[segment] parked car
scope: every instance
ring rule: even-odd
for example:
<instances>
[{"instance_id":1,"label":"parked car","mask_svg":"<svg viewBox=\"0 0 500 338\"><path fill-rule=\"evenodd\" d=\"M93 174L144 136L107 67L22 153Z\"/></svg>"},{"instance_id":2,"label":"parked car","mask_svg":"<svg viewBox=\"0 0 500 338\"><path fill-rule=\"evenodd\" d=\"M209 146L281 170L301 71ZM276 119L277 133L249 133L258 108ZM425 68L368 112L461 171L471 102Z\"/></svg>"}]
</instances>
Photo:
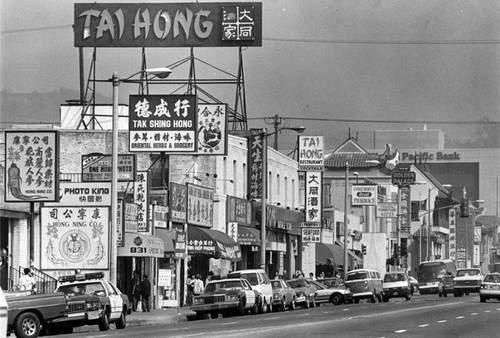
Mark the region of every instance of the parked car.
<instances>
[{"instance_id":1,"label":"parked car","mask_svg":"<svg viewBox=\"0 0 500 338\"><path fill-rule=\"evenodd\" d=\"M350 289L353 294L354 302L358 303L360 299L370 299L373 303L378 300L383 302L382 296L383 288L382 279L380 273L377 271L369 269L359 269L355 270L352 270L347 273L345 282L346 286Z\"/></svg>"},{"instance_id":2,"label":"parked car","mask_svg":"<svg viewBox=\"0 0 500 338\"><path fill-rule=\"evenodd\" d=\"M8 305L3 293L2 289L0 287L0 337L6 337L7 335L7 327L8 309Z\"/></svg>"},{"instance_id":3,"label":"parked car","mask_svg":"<svg viewBox=\"0 0 500 338\"><path fill-rule=\"evenodd\" d=\"M339 277L329 277L325 278L319 278L315 281L319 282L324 285L328 288L332 287L333 288L340 287L338 286L343 286L345 287L344 281Z\"/></svg>"},{"instance_id":4,"label":"parked car","mask_svg":"<svg viewBox=\"0 0 500 338\"><path fill-rule=\"evenodd\" d=\"M261 307L259 309L261 313L272 312L273 294L271 283L269 277L266 272L262 269L249 269L247 270L242 270L236 271L228 275L228 277L235 278L242 278L246 279L251 284L252 288L259 292L262 297Z\"/></svg>"},{"instance_id":5,"label":"parked car","mask_svg":"<svg viewBox=\"0 0 500 338\"><path fill-rule=\"evenodd\" d=\"M331 303L335 305L339 305L351 302L353 301L353 295L351 291L345 287L345 285L341 284L335 287L335 286L328 287L325 285L317 281L308 281L312 284L315 285L317 289L315 292L315 304L318 305L321 303Z\"/></svg>"},{"instance_id":6,"label":"parked car","mask_svg":"<svg viewBox=\"0 0 500 338\"><path fill-rule=\"evenodd\" d=\"M254 314L258 313L259 307L259 303L262 302L260 293L254 289L246 279L240 278L225 278L219 279L215 277L207 284L202 294L194 297L191 310L195 312L200 319L206 314L210 313L212 318L217 318L219 313L226 315L236 310L238 314L243 315L250 311Z\"/></svg>"},{"instance_id":7,"label":"parked car","mask_svg":"<svg viewBox=\"0 0 500 338\"><path fill-rule=\"evenodd\" d=\"M294 310L296 305L296 294L295 290L290 287L284 280L280 279L275 279L271 281L273 293L273 309L278 309L276 310L285 311L288 307L290 310Z\"/></svg>"},{"instance_id":8,"label":"parked car","mask_svg":"<svg viewBox=\"0 0 500 338\"><path fill-rule=\"evenodd\" d=\"M131 307L127 295L121 293L119 289L111 282L103 279L104 275L102 272L97 272L93 273L89 273L63 276L59 278L60 284L56 290L56 292L64 290L67 292L74 287L82 289L81 294L86 295L96 296L102 305L103 309L102 314L98 321L98 326L101 331L108 331L110 323L115 323L117 329L124 329L126 326L126 316L131 313Z\"/></svg>"},{"instance_id":9,"label":"parked car","mask_svg":"<svg viewBox=\"0 0 500 338\"><path fill-rule=\"evenodd\" d=\"M480 269L476 268L460 268L462 269L457 269L457 273L453 280L454 284L453 292L455 297L460 297L464 294L468 295L469 293L474 292L479 292L483 277Z\"/></svg>"},{"instance_id":10,"label":"parked car","mask_svg":"<svg viewBox=\"0 0 500 338\"><path fill-rule=\"evenodd\" d=\"M415 277L411 276L409 276L409 280L411 285L412 285L413 293L415 293L419 291L419 285L418 281Z\"/></svg>"},{"instance_id":11,"label":"parked car","mask_svg":"<svg viewBox=\"0 0 500 338\"><path fill-rule=\"evenodd\" d=\"M493 298L500 300L500 275L499 271L494 273L490 273L486 274L482 282L479 292L480 298L480 302L486 302L488 299Z\"/></svg>"},{"instance_id":12,"label":"parked car","mask_svg":"<svg viewBox=\"0 0 500 338\"><path fill-rule=\"evenodd\" d=\"M316 306L315 297L316 296L315 291L318 290L318 287L310 282L310 281L304 278L300 278L298 279L294 279L286 281L291 288L295 290L296 294L296 304L305 308L314 307Z\"/></svg>"},{"instance_id":13,"label":"parked car","mask_svg":"<svg viewBox=\"0 0 500 338\"><path fill-rule=\"evenodd\" d=\"M453 277L451 274L446 274L441 276L438 285L438 296L441 297L447 297L448 292L449 293L453 293L454 288Z\"/></svg>"},{"instance_id":14,"label":"parked car","mask_svg":"<svg viewBox=\"0 0 500 338\"><path fill-rule=\"evenodd\" d=\"M395 271L393 272L388 272L384 275L383 286L383 301L386 302L391 298L396 297L403 297L407 300L411 300L413 293L413 288L406 272L402 271Z\"/></svg>"}]
</instances>

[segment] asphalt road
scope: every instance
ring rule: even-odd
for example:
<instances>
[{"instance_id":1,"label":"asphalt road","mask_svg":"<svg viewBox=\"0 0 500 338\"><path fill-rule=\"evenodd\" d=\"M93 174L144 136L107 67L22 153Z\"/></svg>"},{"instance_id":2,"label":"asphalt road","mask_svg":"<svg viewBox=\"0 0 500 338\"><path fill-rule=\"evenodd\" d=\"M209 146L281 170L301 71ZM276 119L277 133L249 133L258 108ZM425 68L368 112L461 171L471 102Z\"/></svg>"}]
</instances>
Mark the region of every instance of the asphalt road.
<instances>
[{"instance_id":1,"label":"asphalt road","mask_svg":"<svg viewBox=\"0 0 500 338\"><path fill-rule=\"evenodd\" d=\"M432 337L499 337L500 317L500 301L492 301L480 304L478 294L458 298L452 297L440 298L436 295L415 296L411 301L400 299L392 299L386 303L365 303L336 306L328 304L315 308L258 315L237 316L224 318L199 320L166 325L155 325L139 327L131 327L124 330L111 330L107 332L91 332L61 336L62 337L140 337L311 337Z\"/></svg>"}]
</instances>

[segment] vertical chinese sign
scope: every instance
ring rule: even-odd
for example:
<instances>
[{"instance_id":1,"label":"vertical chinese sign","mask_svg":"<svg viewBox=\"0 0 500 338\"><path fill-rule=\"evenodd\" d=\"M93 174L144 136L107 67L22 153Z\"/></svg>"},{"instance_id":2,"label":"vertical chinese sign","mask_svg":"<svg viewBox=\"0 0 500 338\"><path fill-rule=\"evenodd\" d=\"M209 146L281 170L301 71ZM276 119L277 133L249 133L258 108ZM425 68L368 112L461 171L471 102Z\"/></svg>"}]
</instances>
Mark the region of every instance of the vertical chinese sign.
<instances>
[{"instance_id":1,"label":"vertical chinese sign","mask_svg":"<svg viewBox=\"0 0 500 338\"><path fill-rule=\"evenodd\" d=\"M456 211L454 208L450 208L448 212L449 214L449 228L450 232L449 237L449 258L455 261L457 257L456 256L456 239L457 241L456 234Z\"/></svg>"},{"instance_id":2,"label":"vertical chinese sign","mask_svg":"<svg viewBox=\"0 0 500 338\"><path fill-rule=\"evenodd\" d=\"M187 186L187 224L197 225L210 228L213 226L214 190L212 189L199 186L188 183Z\"/></svg>"},{"instance_id":3,"label":"vertical chinese sign","mask_svg":"<svg viewBox=\"0 0 500 338\"><path fill-rule=\"evenodd\" d=\"M187 211L187 186L171 182L170 181L169 208L169 220L175 222L186 223Z\"/></svg>"},{"instance_id":4,"label":"vertical chinese sign","mask_svg":"<svg viewBox=\"0 0 500 338\"><path fill-rule=\"evenodd\" d=\"M410 188L408 187L401 187L400 190L400 231L409 233L410 231L410 211L411 199Z\"/></svg>"},{"instance_id":5,"label":"vertical chinese sign","mask_svg":"<svg viewBox=\"0 0 500 338\"><path fill-rule=\"evenodd\" d=\"M147 222L148 220L148 181L147 177L149 173L145 171L141 171L137 173L137 179L134 185L134 201L138 206L137 214L138 220L138 232L148 232Z\"/></svg>"},{"instance_id":6,"label":"vertical chinese sign","mask_svg":"<svg viewBox=\"0 0 500 338\"><path fill-rule=\"evenodd\" d=\"M57 131L22 131L6 131L5 134L5 202L57 202L59 195L59 140Z\"/></svg>"},{"instance_id":7,"label":"vertical chinese sign","mask_svg":"<svg viewBox=\"0 0 500 338\"><path fill-rule=\"evenodd\" d=\"M240 6L222 6L222 24L223 32L222 41L236 41L245 40L250 41L255 40L256 33L255 32L255 20L256 14L255 7L251 5L240 3Z\"/></svg>"},{"instance_id":8,"label":"vertical chinese sign","mask_svg":"<svg viewBox=\"0 0 500 338\"><path fill-rule=\"evenodd\" d=\"M265 170L265 160L266 154L265 143L263 139L265 137L263 129L250 129L249 147L248 145L249 153L249 184L248 186L250 199L259 199L263 197L263 190L265 189L263 186L263 177Z\"/></svg>"},{"instance_id":9,"label":"vertical chinese sign","mask_svg":"<svg viewBox=\"0 0 500 338\"><path fill-rule=\"evenodd\" d=\"M305 208L305 226L321 227L322 215L322 172L316 171L308 171L305 176L306 180L305 185L306 190L305 197L306 195Z\"/></svg>"},{"instance_id":10,"label":"vertical chinese sign","mask_svg":"<svg viewBox=\"0 0 500 338\"><path fill-rule=\"evenodd\" d=\"M227 155L227 104L198 104L198 126L197 130L198 138L197 153L201 155L205 154L208 155Z\"/></svg>"}]
</instances>

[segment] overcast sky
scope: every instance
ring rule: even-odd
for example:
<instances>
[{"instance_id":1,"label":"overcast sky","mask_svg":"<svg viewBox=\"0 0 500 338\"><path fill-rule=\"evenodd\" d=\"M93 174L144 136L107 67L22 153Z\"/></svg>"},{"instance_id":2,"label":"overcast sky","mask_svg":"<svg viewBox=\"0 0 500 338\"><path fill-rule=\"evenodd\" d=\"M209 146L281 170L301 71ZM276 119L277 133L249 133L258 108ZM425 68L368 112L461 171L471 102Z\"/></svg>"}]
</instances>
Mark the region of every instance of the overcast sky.
<instances>
[{"instance_id":1,"label":"overcast sky","mask_svg":"<svg viewBox=\"0 0 500 338\"><path fill-rule=\"evenodd\" d=\"M284 117L413 121L476 120L486 117L499 122L500 40L500 0L467 1L451 0L338 0L263 0L263 47L246 48L243 55L246 85L247 112L250 127L262 127L266 124L256 118L278 114ZM0 2L1 24L1 89L24 93L52 91L62 87L79 89L78 49L74 47L72 28L75 2L66 0L49 0L41 1L12 0ZM314 122L310 120L292 120L289 125L305 125L309 135L327 135L326 149L334 148L347 138L347 130L360 133L360 141L368 148L372 146L374 129L420 129L422 124L395 124L328 122ZM125 76L135 72L141 68L141 49L100 48L97 53L97 78L109 78L114 71ZM236 48L195 48L195 55L202 60L236 74L238 57ZM154 67L171 64L190 55L188 48L147 49L148 67ZM474 126L430 124L428 129L440 129L453 138L467 138ZM234 87L210 90L218 97L226 97L229 104L234 105ZM283 132L280 136L285 148L290 148L293 132ZM90 63L91 49L84 49L86 76ZM221 75L199 66L199 74L216 77ZM104 95L111 96L111 85L98 90ZM121 89L122 103L126 102L125 89ZM188 73L187 67L183 74L175 75L185 78ZM136 1L105 1L119 3ZM150 0L146 2L167 2Z\"/></svg>"}]
</instances>

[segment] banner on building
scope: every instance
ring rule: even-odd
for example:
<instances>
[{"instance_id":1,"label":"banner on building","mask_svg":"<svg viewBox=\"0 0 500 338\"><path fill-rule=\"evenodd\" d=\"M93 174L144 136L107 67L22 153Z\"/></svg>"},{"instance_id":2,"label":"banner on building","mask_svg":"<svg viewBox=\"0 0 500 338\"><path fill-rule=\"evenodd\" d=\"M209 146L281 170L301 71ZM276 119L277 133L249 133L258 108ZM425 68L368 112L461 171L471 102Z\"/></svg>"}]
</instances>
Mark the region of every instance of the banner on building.
<instances>
[{"instance_id":1,"label":"banner on building","mask_svg":"<svg viewBox=\"0 0 500 338\"><path fill-rule=\"evenodd\" d=\"M41 253L41 269L84 269L99 270L108 269L109 257L109 207L89 206L82 207L72 206L62 207L41 207L41 243L40 247Z\"/></svg>"},{"instance_id":2,"label":"banner on building","mask_svg":"<svg viewBox=\"0 0 500 338\"><path fill-rule=\"evenodd\" d=\"M74 11L74 43L75 47L220 47L252 46L257 47L262 46L262 2L221 2L165 3L83 3L75 4Z\"/></svg>"},{"instance_id":3,"label":"banner on building","mask_svg":"<svg viewBox=\"0 0 500 338\"><path fill-rule=\"evenodd\" d=\"M312 226L321 227L322 217L322 172L312 171L310 172L306 172L305 190L305 226Z\"/></svg>"},{"instance_id":4,"label":"banner on building","mask_svg":"<svg viewBox=\"0 0 500 338\"><path fill-rule=\"evenodd\" d=\"M60 206L64 205L68 206L72 206L76 205L81 206L89 206L94 205L107 206L111 206L111 183L105 182L69 182L61 181L59 185L59 199L58 203L48 203L44 206Z\"/></svg>"},{"instance_id":5,"label":"banner on building","mask_svg":"<svg viewBox=\"0 0 500 338\"><path fill-rule=\"evenodd\" d=\"M148 232L148 171L141 171L137 173L137 179L134 183L134 202L138 205L137 214L137 222L138 226L137 231L140 232Z\"/></svg>"},{"instance_id":6,"label":"banner on building","mask_svg":"<svg viewBox=\"0 0 500 338\"><path fill-rule=\"evenodd\" d=\"M169 206L169 213L170 221L182 223L185 223L187 218L187 186L172 182L170 183Z\"/></svg>"},{"instance_id":7,"label":"banner on building","mask_svg":"<svg viewBox=\"0 0 500 338\"><path fill-rule=\"evenodd\" d=\"M41 130L33 131L28 131L16 130L14 131L5 131L5 202L57 202L59 197L59 135L57 131L45 131Z\"/></svg>"},{"instance_id":8,"label":"banner on building","mask_svg":"<svg viewBox=\"0 0 500 338\"><path fill-rule=\"evenodd\" d=\"M129 95L129 152L155 152L178 153L195 152L197 144L197 118L196 95Z\"/></svg>"},{"instance_id":9,"label":"banner on building","mask_svg":"<svg viewBox=\"0 0 500 338\"><path fill-rule=\"evenodd\" d=\"M298 143L299 147L298 156L298 171L323 171L324 167L324 136L298 136Z\"/></svg>"},{"instance_id":10,"label":"banner on building","mask_svg":"<svg viewBox=\"0 0 500 338\"><path fill-rule=\"evenodd\" d=\"M378 196L377 191L377 184L353 184L352 187L352 206L373 205L377 205Z\"/></svg>"},{"instance_id":11,"label":"banner on building","mask_svg":"<svg viewBox=\"0 0 500 338\"><path fill-rule=\"evenodd\" d=\"M93 153L94 154L82 155L82 181L86 182L105 181L111 182L112 178L111 179L112 168L112 155L108 155ZM136 173L136 156L132 154L118 154L117 173L117 177L118 181L134 181Z\"/></svg>"},{"instance_id":12,"label":"banner on building","mask_svg":"<svg viewBox=\"0 0 500 338\"><path fill-rule=\"evenodd\" d=\"M187 223L194 225L211 228L213 225L214 193L213 189L200 186L189 183L187 183Z\"/></svg>"},{"instance_id":13,"label":"banner on building","mask_svg":"<svg viewBox=\"0 0 500 338\"><path fill-rule=\"evenodd\" d=\"M264 173L267 169L267 149L265 129L250 129L250 136L248 144L248 154L249 158L248 161L249 165L248 186L250 199L261 199L263 195L266 191L263 187L263 177Z\"/></svg>"},{"instance_id":14,"label":"banner on building","mask_svg":"<svg viewBox=\"0 0 500 338\"><path fill-rule=\"evenodd\" d=\"M457 251L456 242L457 238L456 237L456 211L454 208L450 208L448 212L449 226L450 233L449 236L449 258L453 260L457 259L456 255Z\"/></svg>"},{"instance_id":15,"label":"banner on building","mask_svg":"<svg viewBox=\"0 0 500 338\"><path fill-rule=\"evenodd\" d=\"M400 208L399 206L400 214L400 231L409 233L411 226L410 218L411 194L410 188L403 187L399 189L400 195Z\"/></svg>"}]
</instances>

